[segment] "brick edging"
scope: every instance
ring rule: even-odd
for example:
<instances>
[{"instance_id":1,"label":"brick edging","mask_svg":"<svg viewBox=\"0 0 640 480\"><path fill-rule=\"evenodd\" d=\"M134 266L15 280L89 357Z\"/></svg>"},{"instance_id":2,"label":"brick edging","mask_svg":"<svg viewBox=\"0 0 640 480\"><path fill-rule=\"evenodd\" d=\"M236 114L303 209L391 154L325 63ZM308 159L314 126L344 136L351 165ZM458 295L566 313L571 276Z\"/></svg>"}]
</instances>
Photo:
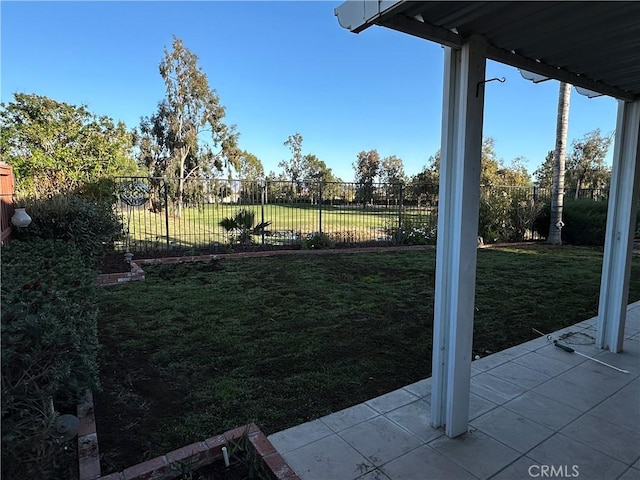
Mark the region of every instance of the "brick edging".
<instances>
[{"instance_id":1,"label":"brick edging","mask_svg":"<svg viewBox=\"0 0 640 480\"><path fill-rule=\"evenodd\" d=\"M99 274L96 281L99 286L107 286L120 284L133 281L140 281L145 280L145 272L137 263L132 261L130 264L131 268L130 272L124 272L105 274Z\"/></svg>"},{"instance_id":2,"label":"brick edging","mask_svg":"<svg viewBox=\"0 0 640 480\"><path fill-rule=\"evenodd\" d=\"M294 470L290 467L255 423L251 423L245 426L236 428L219 435L189 445L131 467L121 471L97 478L96 480L143 480L152 478L156 480L177 478L181 473L173 465L179 462L195 469L202 467L222 458L222 447L227 446L230 442L240 439L246 432L255 452L263 462L270 473L272 480L300 480Z\"/></svg>"},{"instance_id":3,"label":"brick edging","mask_svg":"<svg viewBox=\"0 0 640 480\"><path fill-rule=\"evenodd\" d=\"M95 415L92 392L88 390L84 397L77 406L77 415L80 422L78 433L78 451L79 479L84 480L95 479L101 475L100 464L100 460L97 437L95 419Z\"/></svg>"},{"instance_id":4,"label":"brick edging","mask_svg":"<svg viewBox=\"0 0 640 480\"><path fill-rule=\"evenodd\" d=\"M207 465L222 458L222 447L241 438L246 433L255 452L260 458L269 472L272 480L300 480L294 470L290 467L256 424L252 423L175 450L166 454L127 468L123 471L101 476L100 459L95 419L95 415L92 392L88 391L77 407L77 412L80 423L78 434L78 452L79 480L144 480L152 478L156 480L177 478L181 473L172 466L178 462L188 465L194 469Z\"/></svg>"},{"instance_id":5,"label":"brick edging","mask_svg":"<svg viewBox=\"0 0 640 480\"><path fill-rule=\"evenodd\" d=\"M282 250L270 251L242 252L226 254L211 254L191 256L164 257L156 258L141 259L131 263L131 271L105 274L98 274L96 282L100 286L107 286L116 285L133 281L141 281L145 280L146 274L141 265L169 264L216 260L221 259L248 258L295 255L311 255L344 254L363 253L390 252L409 250L427 250L436 248L432 245L417 245L415 246L377 247L370 247L339 249L301 250Z\"/></svg>"}]
</instances>

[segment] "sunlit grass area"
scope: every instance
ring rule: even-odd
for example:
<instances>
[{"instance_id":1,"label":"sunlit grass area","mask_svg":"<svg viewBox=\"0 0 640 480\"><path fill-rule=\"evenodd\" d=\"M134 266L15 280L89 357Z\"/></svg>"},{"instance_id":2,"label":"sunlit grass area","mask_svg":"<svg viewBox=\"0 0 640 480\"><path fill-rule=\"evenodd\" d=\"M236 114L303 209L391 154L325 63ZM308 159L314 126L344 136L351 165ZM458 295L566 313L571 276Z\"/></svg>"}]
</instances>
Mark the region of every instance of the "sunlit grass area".
<instances>
[{"instance_id":1,"label":"sunlit grass area","mask_svg":"<svg viewBox=\"0 0 640 480\"><path fill-rule=\"evenodd\" d=\"M393 205L364 208L360 205L344 206L323 205L321 209L317 205L303 204L282 205L278 204L250 205L206 204L201 207L185 208L181 217L163 212L155 213L144 207L124 207L120 209L127 235L127 242L133 245L152 249L182 247L187 248L229 243L228 235L218 223L224 218L232 216L241 208L254 212L256 223L272 222L266 230L265 244L295 244L310 233L322 231L340 243L383 241L389 240L392 232L403 223L410 222L411 226L436 225L436 214L429 209L400 207ZM262 243L262 238L256 235L255 242Z\"/></svg>"}]
</instances>

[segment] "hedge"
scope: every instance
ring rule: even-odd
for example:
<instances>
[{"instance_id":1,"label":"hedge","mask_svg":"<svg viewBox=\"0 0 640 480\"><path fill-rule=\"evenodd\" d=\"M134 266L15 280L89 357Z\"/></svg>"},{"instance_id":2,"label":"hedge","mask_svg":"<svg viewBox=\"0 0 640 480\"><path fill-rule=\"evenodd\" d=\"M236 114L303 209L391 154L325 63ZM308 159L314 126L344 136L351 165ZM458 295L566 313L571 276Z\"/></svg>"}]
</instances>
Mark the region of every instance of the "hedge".
<instances>
[{"instance_id":1,"label":"hedge","mask_svg":"<svg viewBox=\"0 0 640 480\"><path fill-rule=\"evenodd\" d=\"M52 434L51 429L58 413L75 413L75 405L85 390L98 388L97 296L96 273L84 265L81 253L68 243L54 240L36 240L24 242L14 240L9 246L3 247L2 256L1 314L2 428L2 478L61 478L55 474L60 467L58 461L65 446Z\"/></svg>"},{"instance_id":2,"label":"hedge","mask_svg":"<svg viewBox=\"0 0 640 480\"><path fill-rule=\"evenodd\" d=\"M58 195L45 198L23 200L21 204L32 218L32 223L28 228L18 229L14 238L26 241L37 239L53 239L62 240L72 243L82 254L84 263L90 266L95 265L104 254L113 248L114 241L122 235L123 229L121 220L114 211L112 206L109 202L102 203L94 202L78 196L69 196Z\"/></svg>"},{"instance_id":3,"label":"hedge","mask_svg":"<svg viewBox=\"0 0 640 480\"><path fill-rule=\"evenodd\" d=\"M605 241L606 224L608 208L607 200L597 201L586 199L579 199L565 198L563 208L563 219L564 225L562 229L562 241L571 245L603 246ZM548 201L534 225L535 230L541 235L547 236L549 231L550 217L550 205ZM639 207L636 222L635 236L640 238L640 209Z\"/></svg>"}]
</instances>

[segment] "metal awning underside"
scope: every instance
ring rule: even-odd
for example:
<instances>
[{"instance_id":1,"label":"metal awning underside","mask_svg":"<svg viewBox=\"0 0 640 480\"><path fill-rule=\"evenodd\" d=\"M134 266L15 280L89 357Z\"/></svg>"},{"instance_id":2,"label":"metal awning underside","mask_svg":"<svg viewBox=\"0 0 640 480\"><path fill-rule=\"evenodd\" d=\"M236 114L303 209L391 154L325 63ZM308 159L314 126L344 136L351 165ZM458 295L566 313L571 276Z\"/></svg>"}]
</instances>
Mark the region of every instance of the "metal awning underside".
<instances>
[{"instance_id":1,"label":"metal awning underside","mask_svg":"<svg viewBox=\"0 0 640 480\"><path fill-rule=\"evenodd\" d=\"M621 99L632 101L640 98L640 2L519 2L395 1L349 0L335 10L341 25L356 34L372 25L380 25L452 47L458 47L472 34L482 35L489 43L487 58Z\"/></svg>"}]
</instances>

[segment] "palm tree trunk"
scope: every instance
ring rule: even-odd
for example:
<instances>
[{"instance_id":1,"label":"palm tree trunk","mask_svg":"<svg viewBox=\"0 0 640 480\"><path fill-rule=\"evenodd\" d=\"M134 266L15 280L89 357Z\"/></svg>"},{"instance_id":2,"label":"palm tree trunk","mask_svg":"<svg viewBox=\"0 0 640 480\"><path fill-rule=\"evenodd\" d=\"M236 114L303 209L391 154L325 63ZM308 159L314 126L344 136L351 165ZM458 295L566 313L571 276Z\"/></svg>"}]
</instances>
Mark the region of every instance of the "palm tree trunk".
<instances>
[{"instance_id":1,"label":"palm tree trunk","mask_svg":"<svg viewBox=\"0 0 640 480\"><path fill-rule=\"evenodd\" d=\"M571 85L561 81L559 89L558 107L556 137L556 143L554 157L550 222L549 234L547 239L548 243L555 245L562 245L561 232L563 224L562 219L564 192L565 160L568 126Z\"/></svg>"}]
</instances>

